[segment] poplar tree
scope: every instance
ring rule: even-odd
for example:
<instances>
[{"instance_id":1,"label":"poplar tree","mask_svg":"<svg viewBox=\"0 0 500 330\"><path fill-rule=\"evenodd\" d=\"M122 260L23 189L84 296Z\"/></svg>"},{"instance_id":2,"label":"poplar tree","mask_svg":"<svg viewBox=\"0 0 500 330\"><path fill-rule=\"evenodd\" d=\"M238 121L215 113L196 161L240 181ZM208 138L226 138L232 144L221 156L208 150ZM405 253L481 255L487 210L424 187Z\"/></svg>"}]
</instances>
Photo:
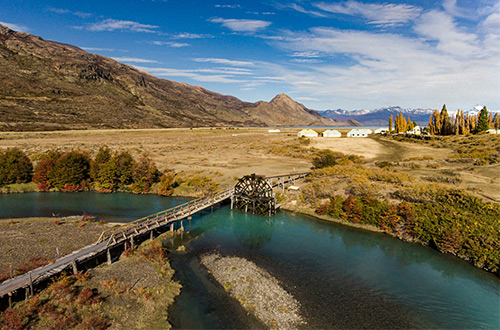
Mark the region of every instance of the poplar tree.
<instances>
[{"instance_id":1,"label":"poplar tree","mask_svg":"<svg viewBox=\"0 0 500 330\"><path fill-rule=\"evenodd\" d=\"M389 126L388 126L389 128L389 132L393 131L392 130L393 119L393 115L391 114L389 118Z\"/></svg>"},{"instance_id":2,"label":"poplar tree","mask_svg":"<svg viewBox=\"0 0 500 330\"><path fill-rule=\"evenodd\" d=\"M497 112L494 117L493 121L494 123L494 127L496 130L500 129L500 117L498 113L499 112Z\"/></svg>"}]
</instances>

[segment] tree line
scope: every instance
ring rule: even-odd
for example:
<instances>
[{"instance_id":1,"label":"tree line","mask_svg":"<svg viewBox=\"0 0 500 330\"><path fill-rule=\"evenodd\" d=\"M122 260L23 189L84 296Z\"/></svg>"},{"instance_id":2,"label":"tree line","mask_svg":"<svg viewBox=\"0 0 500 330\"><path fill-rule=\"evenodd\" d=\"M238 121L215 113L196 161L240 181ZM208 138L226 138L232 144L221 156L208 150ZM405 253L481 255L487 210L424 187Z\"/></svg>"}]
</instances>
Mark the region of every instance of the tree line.
<instances>
[{"instance_id":1,"label":"tree line","mask_svg":"<svg viewBox=\"0 0 500 330\"><path fill-rule=\"evenodd\" d=\"M56 150L51 150L41 155L40 159L34 165L28 156L21 150L17 148L11 148L0 152L0 186L8 184L34 182L40 191L47 191L51 190L68 192L72 191L95 190L100 192L129 191L136 193L148 193L154 184L159 182L158 193L164 195L172 195L175 184L174 174L170 171L163 173L158 170L154 162L144 153L136 160L128 151L114 152L106 146L100 148L94 159L88 153L75 150L67 152L63 152Z\"/></svg>"},{"instance_id":2,"label":"tree line","mask_svg":"<svg viewBox=\"0 0 500 330\"><path fill-rule=\"evenodd\" d=\"M459 135L476 134L487 131L489 129L500 129L500 117L498 113L488 112L486 106L476 115L465 113L459 109L454 116L450 116L444 104L441 111L435 110L430 117L427 129L428 133L432 135ZM409 115L406 119L403 114L399 112L395 118L391 114L389 120L389 132L402 133L413 129L418 123L412 122Z\"/></svg>"},{"instance_id":3,"label":"tree line","mask_svg":"<svg viewBox=\"0 0 500 330\"><path fill-rule=\"evenodd\" d=\"M445 104L440 112L435 110L429 119L429 123L428 130L431 135L457 135L476 134L487 131L489 129L500 129L500 118L498 113L493 114L488 112L486 105L477 115L465 114L462 110L458 110L455 116L449 116Z\"/></svg>"}]
</instances>

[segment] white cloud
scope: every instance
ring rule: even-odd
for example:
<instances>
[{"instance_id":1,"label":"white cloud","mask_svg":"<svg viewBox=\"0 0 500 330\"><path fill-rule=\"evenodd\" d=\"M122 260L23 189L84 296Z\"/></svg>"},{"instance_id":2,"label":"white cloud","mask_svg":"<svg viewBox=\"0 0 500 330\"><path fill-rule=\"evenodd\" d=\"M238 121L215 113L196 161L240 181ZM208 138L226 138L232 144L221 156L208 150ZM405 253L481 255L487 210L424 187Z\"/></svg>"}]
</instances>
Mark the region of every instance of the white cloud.
<instances>
[{"instance_id":1,"label":"white cloud","mask_svg":"<svg viewBox=\"0 0 500 330\"><path fill-rule=\"evenodd\" d=\"M317 98L307 97L296 97L295 99L299 101L304 101L317 102L321 101L321 100Z\"/></svg>"},{"instance_id":2,"label":"white cloud","mask_svg":"<svg viewBox=\"0 0 500 330\"><path fill-rule=\"evenodd\" d=\"M316 58L320 57L320 56L319 52L311 51L302 51L300 52L296 52L289 56L296 57L314 58Z\"/></svg>"},{"instance_id":3,"label":"white cloud","mask_svg":"<svg viewBox=\"0 0 500 330\"><path fill-rule=\"evenodd\" d=\"M196 59L192 59L196 62L208 62L218 64L222 64L234 66L253 66L254 64L253 62L245 61L241 61L233 60L218 58L194 58Z\"/></svg>"},{"instance_id":4,"label":"white cloud","mask_svg":"<svg viewBox=\"0 0 500 330\"><path fill-rule=\"evenodd\" d=\"M271 24L271 22L261 20L241 19L232 19L214 18L209 20L210 22L217 23L221 23L225 27L237 32L255 32L265 28Z\"/></svg>"},{"instance_id":5,"label":"white cloud","mask_svg":"<svg viewBox=\"0 0 500 330\"><path fill-rule=\"evenodd\" d=\"M472 17L470 11L465 8L461 8L457 6L457 0L444 0L443 3L443 7L446 11L448 13L451 15L457 17L468 18Z\"/></svg>"},{"instance_id":6,"label":"white cloud","mask_svg":"<svg viewBox=\"0 0 500 330\"><path fill-rule=\"evenodd\" d=\"M222 4L217 4L213 7L220 8L229 8L233 9L240 8L240 5L236 4L232 4L232 5L227 4L221 5Z\"/></svg>"},{"instance_id":7,"label":"white cloud","mask_svg":"<svg viewBox=\"0 0 500 330\"><path fill-rule=\"evenodd\" d=\"M285 65L270 65L267 69L268 74L283 78L283 82L292 86L291 92L321 99L325 108L337 106L354 109L363 107L372 108L394 104L409 107L436 107L446 103L453 107L461 107L476 103L498 104L500 61L500 48L487 47L478 35L459 31L452 19L446 20L440 26L436 23L438 16L432 17L433 13L429 17L425 17L418 24L432 24L426 34L434 36L429 40L390 33L378 33L365 31L342 30L330 28L314 28L307 32L287 32L282 40L270 41L271 45L300 54L309 52L321 54L322 57L347 59L346 62L329 61L312 66L299 68Z\"/></svg>"},{"instance_id":8,"label":"white cloud","mask_svg":"<svg viewBox=\"0 0 500 330\"><path fill-rule=\"evenodd\" d=\"M28 32L30 29L24 26L19 24L6 22L1 22L0 20L0 24L5 26L15 31L22 32Z\"/></svg>"},{"instance_id":9,"label":"white cloud","mask_svg":"<svg viewBox=\"0 0 500 330\"><path fill-rule=\"evenodd\" d=\"M213 38L213 36L211 35L203 34L185 33L178 33L173 35L172 34L172 38L179 39L200 39L209 38Z\"/></svg>"},{"instance_id":10,"label":"white cloud","mask_svg":"<svg viewBox=\"0 0 500 330\"><path fill-rule=\"evenodd\" d=\"M124 31L139 32L152 33L156 33L155 29L159 26L138 23L138 22L122 20L106 19L100 22L94 23L88 26L87 29L91 31L117 31L115 30Z\"/></svg>"},{"instance_id":11,"label":"white cloud","mask_svg":"<svg viewBox=\"0 0 500 330\"><path fill-rule=\"evenodd\" d=\"M300 63L304 63L311 64L324 62L322 61L317 59L309 58L295 58L291 60L291 62Z\"/></svg>"},{"instance_id":12,"label":"white cloud","mask_svg":"<svg viewBox=\"0 0 500 330\"><path fill-rule=\"evenodd\" d=\"M168 77L184 77L192 79L196 81L205 82L228 83L245 83L246 80L239 79L235 79L231 74L227 74L227 72L222 72L222 74L204 74L207 73L218 73L217 71L209 72L209 70L199 69L201 70L186 70L166 68L153 68L136 66L136 68L143 71L148 72L157 76Z\"/></svg>"},{"instance_id":13,"label":"white cloud","mask_svg":"<svg viewBox=\"0 0 500 330\"><path fill-rule=\"evenodd\" d=\"M311 10L307 10L303 7L297 4L293 3L294 4L278 5L278 7L279 9L288 8L295 10L302 13L308 14L313 16L322 17L327 17L327 15L323 13L316 11Z\"/></svg>"},{"instance_id":14,"label":"white cloud","mask_svg":"<svg viewBox=\"0 0 500 330\"><path fill-rule=\"evenodd\" d=\"M174 48L178 48L187 47L191 45L187 43L172 42L170 41L152 41L152 44L159 46L163 46L164 45L169 46Z\"/></svg>"},{"instance_id":15,"label":"white cloud","mask_svg":"<svg viewBox=\"0 0 500 330\"><path fill-rule=\"evenodd\" d=\"M341 3L328 3L324 2L313 4L316 7L327 12L337 14L352 15L350 16L359 15L367 19L369 24L372 24L384 26L394 26L406 23L418 17L422 10L418 7L404 4L393 4L389 3L379 4L366 3L351 0Z\"/></svg>"},{"instance_id":16,"label":"white cloud","mask_svg":"<svg viewBox=\"0 0 500 330\"><path fill-rule=\"evenodd\" d=\"M432 10L422 15L419 19L414 28L417 33L432 40L437 40L438 42L437 49L443 52L452 53L461 56L467 56L481 52L477 35L460 31L454 22L452 17L443 12L435 10Z\"/></svg>"},{"instance_id":17,"label":"white cloud","mask_svg":"<svg viewBox=\"0 0 500 330\"><path fill-rule=\"evenodd\" d=\"M142 63L158 63L158 61L146 59L137 58L123 57L112 57L114 60L122 62Z\"/></svg>"},{"instance_id":18,"label":"white cloud","mask_svg":"<svg viewBox=\"0 0 500 330\"><path fill-rule=\"evenodd\" d=\"M90 47L79 47L82 49L86 51L108 51L112 52L117 50L114 49L108 48L106 48Z\"/></svg>"},{"instance_id":19,"label":"white cloud","mask_svg":"<svg viewBox=\"0 0 500 330\"><path fill-rule=\"evenodd\" d=\"M77 12L73 12L67 9L56 8L52 7L49 7L45 10L51 12L58 14L69 14L77 16L81 18L88 18L92 16L92 14L78 11Z\"/></svg>"}]
</instances>

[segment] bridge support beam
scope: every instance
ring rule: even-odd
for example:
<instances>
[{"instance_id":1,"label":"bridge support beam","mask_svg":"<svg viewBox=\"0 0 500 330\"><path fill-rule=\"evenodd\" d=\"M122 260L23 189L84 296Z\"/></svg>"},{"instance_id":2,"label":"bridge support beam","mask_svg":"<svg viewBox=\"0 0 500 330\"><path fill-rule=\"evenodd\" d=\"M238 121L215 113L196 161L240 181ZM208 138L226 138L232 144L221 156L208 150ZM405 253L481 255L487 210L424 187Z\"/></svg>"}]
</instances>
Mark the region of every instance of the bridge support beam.
<instances>
[{"instance_id":1,"label":"bridge support beam","mask_svg":"<svg viewBox=\"0 0 500 330\"><path fill-rule=\"evenodd\" d=\"M78 271L76 262L74 259L72 262L72 266L74 275L77 275Z\"/></svg>"},{"instance_id":2,"label":"bridge support beam","mask_svg":"<svg viewBox=\"0 0 500 330\"><path fill-rule=\"evenodd\" d=\"M134 248L134 239L132 235L130 238L131 251L132 250L133 252Z\"/></svg>"},{"instance_id":3,"label":"bridge support beam","mask_svg":"<svg viewBox=\"0 0 500 330\"><path fill-rule=\"evenodd\" d=\"M111 255L109 247L106 252L107 258L107 264L110 265L111 265L112 262Z\"/></svg>"}]
</instances>

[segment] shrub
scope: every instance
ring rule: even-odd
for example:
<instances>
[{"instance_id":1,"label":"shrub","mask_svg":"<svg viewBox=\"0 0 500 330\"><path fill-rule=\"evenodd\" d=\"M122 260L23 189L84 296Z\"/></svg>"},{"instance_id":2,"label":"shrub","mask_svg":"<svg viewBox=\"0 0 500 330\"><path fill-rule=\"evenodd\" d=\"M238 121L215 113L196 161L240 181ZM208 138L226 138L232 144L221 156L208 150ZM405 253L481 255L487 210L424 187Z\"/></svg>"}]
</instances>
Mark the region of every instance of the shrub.
<instances>
[{"instance_id":1,"label":"shrub","mask_svg":"<svg viewBox=\"0 0 500 330\"><path fill-rule=\"evenodd\" d=\"M30 182L32 177L33 167L31 160L28 158L24 152L17 148L12 148L4 151L0 151L0 185L3 185L15 183L23 183Z\"/></svg>"},{"instance_id":2,"label":"shrub","mask_svg":"<svg viewBox=\"0 0 500 330\"><path fill-rule=\"evenodd\" d=\"M163 174L160 180L160 185L158 189L158 194L165 196L171 196L173 193L175 186L176 186L175 175L172 171L167 173Z\"/></svg>"},{"instance_id":3,"label":"shrub","mask_svg":"<svg viewBox=\"0 0 500 330\"><path fill-rule=\"evenodd\" d=\"M82 183L89 178L90 160L88 155L77 151L71 151L61 156L57 161L49 174L49 181L51 185L59 189L64 189L66 184L68 190L78 186L80 188L82 187Z\"/></svg>"},{"instance_id":4,"label":"shrub","mask_svg":"<svg viewBox=\"0 0 500 330\"><path fill-rule=\"evenodd\" d=\"M357 163L363 163L363 159L361 156L353 155L346 155L342 153L338 152L334 152L328 149L324 149L318 151L312 161L314 167L318 169L332 166L340 164L343 165Z\"/></svg>"}]
</instances>

